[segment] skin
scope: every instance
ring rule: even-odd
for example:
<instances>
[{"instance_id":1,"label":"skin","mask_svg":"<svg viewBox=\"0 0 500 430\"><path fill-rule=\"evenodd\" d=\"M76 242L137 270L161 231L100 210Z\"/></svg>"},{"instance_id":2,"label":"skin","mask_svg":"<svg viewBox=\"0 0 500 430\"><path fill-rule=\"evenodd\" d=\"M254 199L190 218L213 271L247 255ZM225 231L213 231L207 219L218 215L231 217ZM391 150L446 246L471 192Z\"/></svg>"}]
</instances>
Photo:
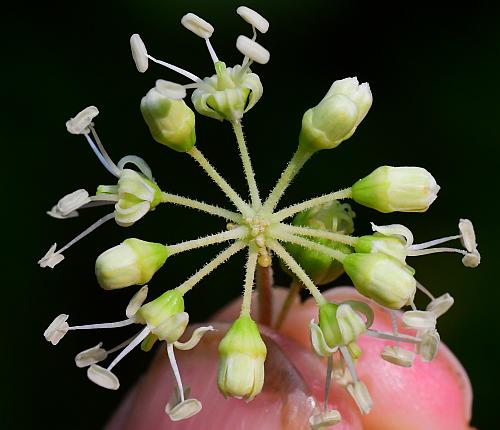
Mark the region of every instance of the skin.
<instances>
[{"instance_id":1,"label":"skin","mask_svg":"<svg viewBox=\"0 0 500 430\"><path fill-rule=\"evenodd\" d=\"M223 399L216 386L217 346L230 323L239 313L239 301L233 302L215 315L212 323L217 331L209 333L194 350L176 353L184 384L191 386L191 395L203 403L203 411L188 420L174 423L163 412L174 385L163 345L146 374L126 397L105 430L158 430L177 429L182 430L201 429L290 430L309 429L308 417L322 406L326 367L324 361L313 354L310 346L308 323L318 315L314 301L309 300L303 303L295 302L279 333L261 326L262 337L268 348L264 389L251 403L236 399ZM392 342L363 336L359 341L363 354L356 366L359 376L366 384L372 396L374 405L370 414L362 416L348 394L341 388L332 383L329 407L337 409L342 413L342 422L333 427L338 430L474 430L468 425L471 413L472 391L467 375L454 355L443 344L433 363L422 363L417 356L413 368L403 368L386 362L379 357L384 344ZM339 302L350 299L364 300L353 288L341 287L324 292L328 300ZM390 319L383 309L374 306L375 316L374 328L390 332ZM277 288L273 290L275 310L283 301L287 290Z\"/></svg>"}]
</instances>

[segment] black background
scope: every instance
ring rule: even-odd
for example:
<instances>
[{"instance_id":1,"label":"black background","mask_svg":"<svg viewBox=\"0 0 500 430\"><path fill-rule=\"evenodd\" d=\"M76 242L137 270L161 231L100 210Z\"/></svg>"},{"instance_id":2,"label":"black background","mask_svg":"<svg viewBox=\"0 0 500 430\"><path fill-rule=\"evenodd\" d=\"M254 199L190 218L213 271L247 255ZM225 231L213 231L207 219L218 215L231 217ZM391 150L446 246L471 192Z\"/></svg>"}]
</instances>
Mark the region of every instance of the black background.
<instances>
[{"instance_id":1,"label":"black background","mask_svg":"<svg viewBox=\"0 0 500 430\"><path fill-rule=\"evenodd\" d=\"M180 81L174 73L153 64L143 76L135 70L127 43L132 32L140 33L152 55L185 67L202 77L214 73L203 42L178 24L183 14L192 10L216 27L212 41L221 59L232 65L241 59L234 46L238 34L249 34L249 27L234 13L239 1L145 1L70 2L57 8L53 2L20 3L3 13L3 175L2 184L3 254L3 375L0 423L2 428L100 429L129 386L146 367L151 356L137 352L122 362L118 371L123 388L119 393L97 389L73 363L74 354L101 339L112 343L117 334L81 333L67 337L56 349L45 342L41 334L55 314L69 313L72 321L85 323L121 319L131 291L105 292L98 288L93 275L95 256L129 236L171 243L221 229L221 221L179 208L162 207L128 230L109 223L66 253L66 260L53 270L40 268L35 264L53 242L64 243L106 212L101 208L83 212L80 218L64 221L53 220L43 214L63 195L83 186L91 191L99 184L113 184L113 179L100 165L82 138L66 134L64 122L84 107L93 104L101 109L96 126L113 159L134 153L147 159L159 184L166 190L229 206L189 158L157 145L150 137L138 109L139 101L157 78ZM354 136L334 151L323 151L308 164L283 200L285 204L351 184L380 165L420 165L431 171L442 188L437 201L426 214L383 215L355 206L357 233L369 232L369 220L381 224L399 222L412 227L418 242L454 233L460 216L474 220L484 263L477 270L465 269L455 255L438 255L412 260L419 280L438 294L449 290L457 303L440 322L440 334L468 370L475 391L473 424L483 430L496 424L497 363L492 351L497 340L498 274L493 270L498 258L498 127L500 90L499 13L493 2L458 3L326 1L267 2L262 0L247 2L271 21L270 31L258 40L272 52L269 65L252 67L264 83L264 97L245 118L245 128L259 183L268 191L295 147L303 112L318 102L335 79L353 76L370 83L374 96L374 106ZM201 321L240 292L243 260L239 256L187 296L187 307L193 321ZM246 192L229 125L197 117L198 146L240 192ZM206 250L170 260L151 285L154 295L175 286L214 253ZM277 281L288 282L282 273Z\"/></svg>"}]
</instances>

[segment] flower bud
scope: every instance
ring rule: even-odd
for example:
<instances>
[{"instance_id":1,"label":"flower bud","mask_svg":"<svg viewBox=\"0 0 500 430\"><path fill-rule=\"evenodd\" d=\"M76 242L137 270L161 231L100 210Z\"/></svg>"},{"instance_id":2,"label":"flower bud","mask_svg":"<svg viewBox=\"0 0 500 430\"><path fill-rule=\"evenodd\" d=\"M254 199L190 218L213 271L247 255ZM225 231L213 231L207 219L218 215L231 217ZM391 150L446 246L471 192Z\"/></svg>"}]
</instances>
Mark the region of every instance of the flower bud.
<instances>
[{"instance_id":1,"label":"flower bud","mask_svg":"<svg viewBox=\"0 0 500 430\"><path fill-rule=\"evenodd\" d=\"M353 219L355 215L348 204L342 204L337 201L333 201L301 212L295 216L292 224L296 226L308 227L320 230L345 234L350 235L354 230L354 226ZM333 258L318 251L307 249L301 246L292 244L285 244L287 250L301 266L316 285L323 285L331 282L340 276L344 271L342 264ZM326 239L316 238L310 238L310 240L348 254L352 252L352 248L346 245ZM286 272L290 273L289 269L282 262L282 267Z\"/></svg>"},{"instance_id":2,"label":"flower bud","mask_svg":"<svg viewBox=\"0 0 500 430\"><path fill-rule=\"evenodd\" d=\"M194 91L192 95L192 102L197 112L201 114L215 119L233 121L241 119L244 113L251 109L262 96L263 90L260 78L254 73L247 71L241 73L242 67L238 65L232 68L227 66L222 62L215 63L216 74L203 80L205 85L201 86Z\"/></svg>"},{"instance_id":3,"label":"flower bud","mask_svg":"<svg viewBox=\"0 0 500 430\"><path fill-rule=\"evenodd\" d=\"M396 211L405 212L425 212L436 198L440 188L433 177L427 170L417 167L401 167L381 166L366 177L357 181L352 187L352 198L357 202L363 205L385 213Z\"/></svg>"},{"instance_id":4,"label":"flower bud","mask_svg":"<svg viewBox=\"0 0 500 430\"><path fill-rule=\"evenodd\" d=\"M324 336L325 340L330 348L340 345L347 345L356 341L359 336L366 331L366 326L363 320L352 308L349 304L343 304L337 305L333 303L327 303L320 306L319 311L319 324Z\"/></svg>"},{"instance_id":5,"label":"flower bud","mask_svg":"<svg viewBox=\"0 0 500 430\"><path fill-rule=\"evenodd\" d=\"M347 78L342 80L335 81L326 95L317 106L308 110L303 116L300 137L300 143L315 151L323 149L331 149L336 147L343 141L351 137L360 123L366 115L372 103L372 96L368 83L359 84L357 78Z\"/></svg>"},{"instance_id":6,"label":"flower bud","mask_svg":"<svg viewBox=\"0 0 500 430\"><path fill-rule=\"evenodd\" d=\"M407 254L407 249L402 240L395 236L387 236L377 233L373 235L362 236L358 239L355 246L355 252L360 253L373 253L380 252L390 256L398 260L404 265Z\"/></svg>"},{"instance_id":7,"label":"flower bud","mask_svg":"<svg viewBox=\"0 0 500 430\"><path fill-rule=\"evenodd\" d=\"M383 306L393 309L398 309L412 302L416 291L416 282L413 276L413 270L408 266L403 265L397 260L382 253L365 254L359 253L354 253L347 256L343 262L345 271L353 282L357 290L362 294L372 299L377 303Z\"/></svg>"},{"instance_id":8,"label":"flower bud","mask_svg":"<svg viewBox=\"0 0 500 430\"><path fill-rule=\"evenodd\" d=\"M253 320L247 316L240 316L231 326L219 345L219 350L220 360L218 372L218 386L223 395L246 399L249 401L261 392L264 381L264 362L266 357L267 351L266 347L261 337L257 326Z\"/></svg>"},{"instance_id":9,"label":"flower bud","mask_svg":"<svg viewBox=\"0 0 500 430\"><path fill-rule=\"evenodd\" d=\"M174 315L184 312L184 300L182 295L176 289L167 291L157 298L146 304L141 306L136 315L141 318L152 328L158 327Z\"/></svg>"},{"instance_id":10,"label":"flower bud","mask_svg":"<svg viewBox=\"0 0 500 430\"><path fill-rule=\"evenodd\" d=\"M179 152L186 152L192 149L196 142L195 125L195 117L194 113L186 104L183 100L175 99L170 98L160 92L156 88L152 88L141 101L140 107L144 119L147 124L154 139L158 142L170 148Z\"/></svg>"},{"instance_id":11,"label":"flower bud","mask_svg":"<svg viewBox=\"0 0 500 430\"><path fill-rule=\"evenodd\" d=\"M107 290L112 289L118 289L133 285L142 285L148 282L154 274L165 262L168 256L168 248L164 245L158 243L148 242L133 238L130 238L118 245L104 252L97 258L95 266L95 272L99 283L102 288Z\"/></svg>"}]
</instances>

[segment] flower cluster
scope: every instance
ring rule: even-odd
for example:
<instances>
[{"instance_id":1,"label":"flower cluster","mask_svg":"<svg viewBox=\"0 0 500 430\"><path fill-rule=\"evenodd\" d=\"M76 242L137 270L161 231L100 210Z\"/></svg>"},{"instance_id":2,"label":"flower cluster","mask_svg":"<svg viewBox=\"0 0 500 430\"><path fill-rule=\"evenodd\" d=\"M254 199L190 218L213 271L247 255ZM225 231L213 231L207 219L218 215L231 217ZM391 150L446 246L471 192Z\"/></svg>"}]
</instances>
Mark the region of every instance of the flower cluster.
<instances>
[{"instance_id":1,"label":"flower cluster","mask_svg":"<svg viewBox=\"0 0 500 430\"><path fill-rule=\"evenodd\" d=\"M104 388L116 390L120 384L112 369L137 346L148 352L157 341L164 342L177 385L164 410L172 420L186 419L201 411L202 405L197 399L188 398L173 351L193 349L211 326L197 328L188 341L180 342L190 317L184 308L184 295L236 253L246 250L247 254L240 316L233 323L219 345L220 363L217 382L222 395L251 400L261 392L264 384L264 366L267 350L256 323L251 317L252 295L257 270L269 274L273 256L294 279L288 297L273 325L279 327L300 289L307 288L318 306L318 319L310 323L311 344L315 354L328 360L324 409L310 417L311 428L318 429L341 422L340 412L329 408L328 395L332 379L347 390L363 414L371 412L372 402L367 386L357 376L355 363L362 352L356 340L362 335L391 340L395 343L384 348L380 358L398 366L411 367L417 355L427 363L435 357L440 339L436 327L437 321L454 303L449 293L436 298L415 278L415 271L407 262L408 258L439 252L459 253L466 267L477 267L480 259L472 223L466 219L460 220L457 234L415 245L412 232L403 225L372 226L373 234L354 237L354 213L349 204L339 202L345 198L380 212L425 212L434 201L440 188L432 175L425 168L381 166L349 187L276 210L281 198L304 164L316 153L336 147L353 135L371 107L372 95L369 85L351 77L335 81L319 104L304 113L298 147L267 198L261 199L242 128L242 118L261 99L263 88L259 76L249 68L255 64L267 64L270 53L256 41L257 33L267 33L270 24L260 14L246 7L238 7L237 12L252 28L252 37L238 36L235 47L244 55L241 63L229 68L219 59L210 41L215 29L206 21L190 12L181 19L182 25L205 41L216 73L202 79L190 72L151 56L139 35L130 37L132 56L139 72L146 73L150 62L160 64L193 82L184 85L159 79L141 101L140 108L154 140L176 151L191 156L235 207L231 210L165 191L155 182L148 164L140 157L128 155L115 164L108 155L96 132L93 121L98 114L97 107L88 107L67 122L67 131L84 137L102 164L118 181L112 185L100 185L93 196L82 188L62 198L47 214L62 219L78 216L78 209L113 204L115 208L60 249L54 244L39 262L40 267L53 267L64 259L63 252L111 218L121 227L129 227L162 204L175 204L201 211L224 219L225 229L207 236L172 244L155 243L131 238L99 255L94 263L97 282L104 290L115 290L137 285L143 286L133 296L126 310L126 319L117 322L69 326L67 314L57 316L44 333L46 339L55 346L69 330L116 328L137 324L142 327L133 337L110 349L104 349L102 343L79 353L75 358L76 366L87 368L88 379ZM233 129L249 191L249 200L241 197L197 148L196 114L186 103L187 90L192 90L191 101L197 114L229 123ZM149 283L159 269L177 254L220 243L229 245L181 284L146 303ZM332 281L345 272L367 301L328 302L318 287ZM393 321L392 333L372 329L373 315L369 300L386 308ZM413 301L418 289L431 299L425 310L418 310ZM464 249L437 246L451 240L461 240ZM119 350L118 354L106 368L98 365ZM399 333L399 323L414 334ZM413 350L400 348L402 342L413 344ZM263 317L261 323L273 322Z\"/></svg>"}]
</instances>

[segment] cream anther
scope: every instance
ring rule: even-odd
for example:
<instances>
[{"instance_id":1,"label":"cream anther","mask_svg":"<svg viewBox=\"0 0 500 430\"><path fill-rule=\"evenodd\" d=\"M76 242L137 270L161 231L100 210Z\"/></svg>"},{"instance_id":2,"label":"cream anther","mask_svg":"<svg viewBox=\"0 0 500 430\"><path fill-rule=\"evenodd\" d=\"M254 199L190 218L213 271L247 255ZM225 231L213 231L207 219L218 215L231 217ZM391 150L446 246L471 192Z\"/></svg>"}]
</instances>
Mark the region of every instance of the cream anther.
<instances>
[{"instance_id":1,"label":"cream anther","mask_svg":"<svg viewBox=\"0 0 500 430\"><path fill-rule=\"evenodd\" d=\"M256 42L243 35L240 35L237 40L236 45L237 49L244 55L250 59L260 64L265 64L269 61L270 57L270 52Z\"/></svg>"},{"instance_id":2,"label":"cream anther","mask_svg":"<svg viewBox=\"0 0 500 430\"><path fill-rule=\"evenodd\" d=\"M148 66L148 56L146 48L141 38L138 34L133 34L130 39L130 43L132 55L134 61L137 69L139 72L143 73L147 70Z\"/></svg>"},{"instance_id":3,"label":"cream anther","mask_svg":"<svg viewBox=\"0 0 500 430\"><path fill-rule=\"evenodd\" d=\"M261 15L255 11L245 6L239 6L236 11L238 15L251 25L256 28L259 32L264 33L268 32L269 26L269 22Z\"/></svg>"},{"instance_id":4,"label":"cream anther","mask_svg":"<svg viewBox=\"0 0 500 430\"><path fill-rule=\"evenodd\" d=\"M206 21L196 15L192 13L188 13L181 18L181 23L184 27L197 35L202 38L207 39L211 37L214 31L214 27Z\"/></svg>"}]
</instances>

